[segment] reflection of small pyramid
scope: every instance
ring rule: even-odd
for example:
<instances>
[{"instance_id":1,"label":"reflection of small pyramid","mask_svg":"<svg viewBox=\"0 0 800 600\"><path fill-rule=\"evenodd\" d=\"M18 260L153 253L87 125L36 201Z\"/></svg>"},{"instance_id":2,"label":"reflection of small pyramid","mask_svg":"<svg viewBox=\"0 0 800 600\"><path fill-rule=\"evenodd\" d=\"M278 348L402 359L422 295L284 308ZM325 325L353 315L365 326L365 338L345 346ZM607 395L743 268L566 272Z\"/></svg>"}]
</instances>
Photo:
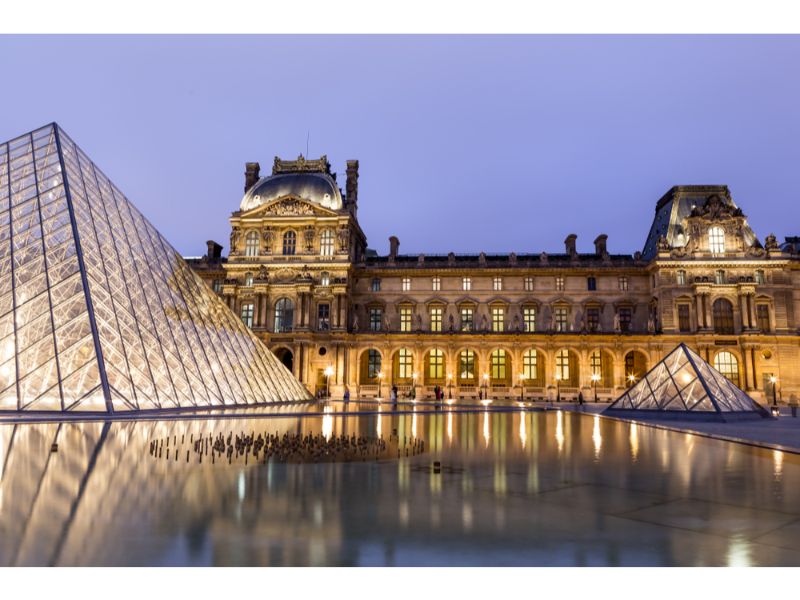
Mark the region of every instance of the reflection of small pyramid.
<instances>
[{"instance_id":1,"label":"reflection of small pyramid","mask_svg":"<svg viewBox=\"0 0 800 600\"><path fill-rule=\"evenodd\" d=\"M111 412L253 404L308 399L308 392L190 268L160 234L55 123L0 145L0 411L80 411Z\"/></svg>"},{"instance_id":2,"label":"reflection of small pyramid","mask_svg":"<svg viewBox=\"0 0 800 600\"><path fill-rule=\"evenodd\" d=\"M766 411L744 392L685 345L681 343L652 369L605 410L606 414L619 416L711 420L725 421L768 416Z\"/></svg>"}]
</instances>

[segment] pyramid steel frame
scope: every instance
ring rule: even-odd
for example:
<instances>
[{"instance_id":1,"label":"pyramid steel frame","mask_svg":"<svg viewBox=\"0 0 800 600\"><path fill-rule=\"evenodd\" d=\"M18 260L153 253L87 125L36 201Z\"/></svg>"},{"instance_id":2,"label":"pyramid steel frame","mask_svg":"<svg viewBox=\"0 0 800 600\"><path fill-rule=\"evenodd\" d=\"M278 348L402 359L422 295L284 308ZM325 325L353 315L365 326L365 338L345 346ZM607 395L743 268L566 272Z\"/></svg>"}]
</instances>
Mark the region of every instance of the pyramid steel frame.
<instances>
[{"instance_id":1,"label":"pyramid steel frame","mask_svg":"<svg viewBox=\"0 0 800 600\"><path fill-rule=\"evenodd\" d=\"M163 237L57 124L53 123L0 145L0 415L16 412L55 413L74 412L106 414L135 411L251 405L310 399L310 394L227 306L207 287Z\"/></svg>"},{"instance_id":2,"label":"pyramid steel frame","mask_svg":"<svg viewBox=\"0 0 800 600\"><path fill-rule=\"evenodd\" d=\"M715 369L682 342L625 392L605 410L605 414L621 416L715 420L723 421L767 417L767 411L731 381Z\"/></svg>"}]
</instances>

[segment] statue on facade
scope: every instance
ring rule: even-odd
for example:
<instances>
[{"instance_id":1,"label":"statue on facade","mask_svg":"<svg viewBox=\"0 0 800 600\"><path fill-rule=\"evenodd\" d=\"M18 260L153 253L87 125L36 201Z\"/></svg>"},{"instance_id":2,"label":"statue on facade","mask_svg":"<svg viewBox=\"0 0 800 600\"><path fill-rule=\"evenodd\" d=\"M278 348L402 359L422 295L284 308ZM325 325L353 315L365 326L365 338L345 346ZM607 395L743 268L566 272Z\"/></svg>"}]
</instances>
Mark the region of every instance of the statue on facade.
<instances>
[{"instance_id":1,"label":"statue on facade","mask_svg":"<svg viewBox=\"0 0 800 600\"><path fill-rule=\"evenodd\" d=\"M614 332L618 333L621 332L621 327L619 313L615 313L613 323Z\"/></svg>"},{"instance_id":2,"label":"statue on facade","mask_svg":"<svg viewBox=\"0 0 800 600\"><path fill-rule=\"evenodd\" d=\"M449 331L450 333L454 332L454 317L451 313L448 317Z\"/></svg>"},{"instance_id":3,"label":"statue on facade","mask_svg":"<svg viewBox=\"0 0 800 600\"><path fill-rule=\"evenodd\" d=\"M382 327L384 331L389 331L390 329L390 323L388 314L384 314Z\"/></svg>"},{"instance_id":4,"label":"statue on facade","mask_svg":"<svg viewBox=\"0 0 800 600\"><path fill-rule=\"evenodd\" d=\"M416 317L417 330L420 331L422 331L422 319L420 314L417 314Z\"/></svg>"},{"instance_id":5,"label":"statue on facade","mask_svg":"<svg viewBox=\"0 0 800 600\"><path fill-rule=\"evenodd\" d=\"M481 324L481 330L484 331L488 331L488 323L486 315L482 315Z\"/></svg>"},{"instance_id":6,"label":"statue on facade","mask_svg":"<svg viewBox=\"0 0 800 600\"><path fill-rule=\"evenodd\" d=\"M271 227L266 227L263 232L264 250L265 254L271 254L272 252L274 237L274 232Z\"/></svg>"},{"instance_id":7,"label":"statue on facade","mask_svg":"<svg viewBox=\"0 0 800 600\"><path fill-rule=\"evenodd\" d=\"M258 279L263 281L267 281L269 279L269 275L267 270L265 266L263 265L259 268L258 275Z\"/></svg>"},{"instance_id":8,"label":"statue on facade","mask_svg":"<svg viewBox=\"0 0 800 600\"><path fill-rule=\"evenodd\" d=\"M662 235L658 237L657 244L657 248L658 252L667 252L670 250L670 246L665 236Z\"/></svg>"},{"instance_id":9,"label":"statue on facade","mask_svg":"<svg viewBox=\"0 0 800 600\"><path fill-rule=\"evenodd\" d=\"M354 331L358 331L358 315L354 311L353 315L352 324L352 330Z\"/></svg>"},{"instance_id":10,"label":"statue on facade","mask_svg":"<svg viewBox=\"0 0 800 600\"><path fill-rule=\"evenodd\" d=\"M239 236L239 230L237 227L233 227L230 236L230 252L235 253L238 242Z\"/></svg>"},{"instance_id":11,"label":"statue on facade","mask_svg":"<svg viewBox=\"0 0 800 600\"><path fill-rule=\"evenodd\" d=\"M773 234L768 234L765 239L765 247L767 251L774 251L779 249L779 245L776 236Z\"/></svg>"},{"instance_id":12,"label":"statue on facade","mask_svg":"<svg viewBox=\"0 0 800 600\"><path fill-rule=\"evenodd\" d=\"M514 332L519 332L520 330L520 324L519 315L514 315L512 327Z\"/></svg>"},{"instance_id":13,"label":"statue on facade","mask_svg":"<svg viewBox=\"0 0 800 600\"><path fill-rule=\"evenodd\" d=\"M350 234L349 230L346 226L339 229L338 236L339 248L341 252L348 252L350 243Z\"/></svg>"},{"instance_id":14,"label":"statue on facade","mask_svg":"<svg viewBox=\"0 0 800 600\"><path fill-rule=\"evenodd\" d=\"M651 314L648 319L647 326L648 333L652 333L651 334L655 332L655 321L653 315Z\"/></svg>"}]
</instances>

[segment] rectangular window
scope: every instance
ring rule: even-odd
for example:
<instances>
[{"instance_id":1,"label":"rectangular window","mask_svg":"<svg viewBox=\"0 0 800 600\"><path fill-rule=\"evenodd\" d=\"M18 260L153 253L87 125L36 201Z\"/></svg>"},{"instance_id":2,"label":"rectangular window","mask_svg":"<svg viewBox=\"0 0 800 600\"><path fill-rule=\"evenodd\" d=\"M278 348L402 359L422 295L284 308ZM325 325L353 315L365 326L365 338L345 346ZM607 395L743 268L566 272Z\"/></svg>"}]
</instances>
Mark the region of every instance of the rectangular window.
<instances>
[{"instance_id":1,"label":"rectangular window","mask_svg":"<svg viewBox=\"0 0 800 600\"><path fill-rule=\"evenodd\" d=\"M525 332L535 332L536 326L536 307L523 307L523 326Z\"/></svg>"},{"instance_id":2,"label":"rectangular window","mask_svg":"<svg viewBox=\"0 0 800 600\"><path fill-rule=\"evenodd\" d=\"M596 278L594 277L588 277L587 280L587 287L588 291L596 291Z\"/></svg>"},{"instance_id":3,"label":"rectangular window","mask_svg":"<svg viewBox=\"0 0 800 600\"><path fill-rule=\"evenodd\" d=\"M373 348L368 351L368 378L372 379L376 379L381 371L381 356L379 352Z\"/></svg>"},{"instance_id":4,"label":"rectangular window","mask_svg":"<svg viewBox=\"0 0 800 600\"><path fill-rule=\"evenodd\" d=\"M431 332L442 332L442 324L443 308L439 307L432 307L430 310L430 328Z\"/></svg>"},{"instance_id":5,"label":"rectangular window","mask_svg":"<svg viewBox=\"0 0 800 600\"><path fill-rule=\"evenodd\" d=\"M504 308L500 307L494 307L491 309L492 323L492 332L500 332L504 331L504 316L505 312Z\"/></svg>"},{"instance_id":6,"label":"rectangular window","mask_svg":"<svg viewBox=\"0 0 800 600\"><path fill-rule=\"evenodd\" d=\"M769 306L766 304L756 304L756 315L757 325L759 329L763 332L770 332L770 323Z\"/></svg>"},{"instance_id":7,"label":"rectangular window","mask_svg":"<svg viewBox=\"0 0 800 600\"><path fill-rule=\"evenodd\" d=\"M502 277L494 277L493 280L493 290L496 291L502 291Z\"/></svg>"},{"instance_id":8,"label":"rectangular window","mask_svg":"<svg viewBox=\"0 0 800 600\"><path fill-rule=\"evenodd\" d=\"M632 309L630 308L624 307L619 309L619 313L620 329L622 332L626 332L630 331L632 316Z\"/></svg>"},{"instance_id":9,"label":"rectangular window","mask_svg":"<svg viewBox=\"0 0 800 600\"><path fill-rule=\"evenodd\" d=\"M678 324L680 332L691 332L690 310L690 306L687 304L678 304L677 308L678 310Z\"/></svg>"},{"instance_id":10,"label":"rectangular window","mask_svg":"<svg viewBox=\"0 0 800 600\"><path fill-rule=\"evenodd\" d=\"M527 291L533 291L534 289L534 278L532 277L525 277L524 280L524 290Z\"/></svg>"},{"instance_id":11,"label":"rectangular window","mask_svg":"<svg viewBox=\"0 0 800 600\"><path fill-rule=\"evenodd\" d=\"M401 349L398 354L398 379L411 379L413 375L413 357L410 350L405 349Z\"/></svg>"},{"instance_id":12,"label":"rectangular window","mask_svg":"<svg viewBox=\"0 0 800 600\"><path fill-rule=\"evenodd\" d=\"M465 291L471 291L471 278L469 277L463 277L462 280L462 290Z\"/></svg>"},{"instance_id":13,"label":"rectangular window","mask_svg":"<svg viewBox=\"0 0 800 600\"><path fill-rule=\"evenodd\" d=\"M379 278L373 278L371 282L371 291L376 292L382 291L381 290L381 279Z\"/></svg>"},{"instance_id":14,"label":"rectangular window","mask_svg":"<svg viewBox=\"0 0 800 600\"><path fill-rule=\"evenodd\" d=\"M318 330L325 331L330 329L330 306L328 303L318 304Z\"/></svg>"},{"instance_id":15,"label":"rectangular window","mask_svg":"<svg viewBox=\"0 0 800 600\"><path fill-rule=\"evenodd\" d=\"M723 270L717 270L715 273L715 283L718 284L724 284L725 282L725 271Z\"/></svg>"},{"instance_id":16,"label":"rectangular window","mask_svg":"<svg viewBox=\"0 0 800 600\"><path fill-rule=\"evenodd\" d=\"M412 311L411 307L400 307L400 332L410 332L412 325Z\"/></svg>"},{"instance_id":17,"label":"rectangular window","mask_svg":"<svg viewBox=\"0 0 800 600\"><path fill-rule=\"evenodd\" d=\"M369 327L371 331L380 331L382 327L382 320L383 316L381 308L369 308Z\"/></svg>"},{"instance_id":18,"label":"rectangular window","mask_svg":"<svg viewBox=\"0 0 800 600\"><path fill-rule=\"evenodd\" d=\"M680 285L686 285L686 271L684 270L678 270L677 273L677 284Z\"/></svg>"},{"instance_id":19,"label":"rectangular window","mask_svg":"<svg viewBox=\"0 0 800 600\"><path fill-rule=\"evenodd\" d=\"M628 289L628 278L625 276L620 276L618 281L619 285L619 290L623 291L627 291Z\"/></svg>"},{"instance_id":20,"label":"rectangular window","mask_svg":"<svg viewBox=\"0 0 800 600\"><path fill-rule=\"evenodd\" d=\"M562 276L558 276L556 277L555 278L555 287L557 291L564 291L564 277Z\"/></svg>"},{"instance_id":21,"label":"rectangular window","mask_svg":"<svg viewBox=\"0 0 800 600\"><path fill-rule=\"evenodd\" d=\"M246 303L241 305L241 318L244 323L247 327L252 328L253 324L254 307L253 303Z\"/></svg>"},{"instance_id":22,"label":"rectangular window","mask_svg":"<svg viewBox=\"0 0 800 600\"><path fill-rule=\"evenodd\" d=\"M217 278L213 280L212 285L212 289L215 293L220 294L222 289L222 280Z\"/></svg>"},{"instance_id":23,"label":"rectangular window","mask_svg":"<svg viewBox=\"0 0 800 600\"><path fill-rule=\"evenodd\" d=\"M506 379L506 354L505 350L496 350L490 355L491 365L491 379L494 381L501 382Z\"/></svg>"},{"instance_id":24,"label":"rectangular window","mask_svg":"<svg viewBox=\"0 0 800 600\"><path fill-rule=\"evenodd\" d=\"M756 270L755 275L755 283L758 284L762 284L762 286L765 282L765 274L763 270Z\"/></svg>"},{"instance_id":25,"label":"rectangular window","mask_svg":"<svg viewBox=\"0 0 800 600\"><path fill-rule=\"evenodd\" d=\"M441 278L437 276L432 278L432 290L435 291L440 291L441 289Z\"/></svg>"},{"instance_id":26,"label":"rectangular window","mask_svg":"<svg viewBox=\"0 0 800 600\"><path fill-rule=\"evenodd\" d=\"M410 291L411 289L411 280L409 277L405 277L403 278L402 279L402 291Z\"/></svg>"},{"instance_id":27,"label":"rectangular window","mask_svg":"<svg viewBox=\"0 0 800 600\"><path fill-rule=\"evenodd\" d=\"M468 332L473 331L473 320L474 314L472 308L461 308L460 312L461 320L461 331Z\"/></svg>"},{"instance_id":28,"label":"rectangular window","mask_svg":"<svg viewBox=\"0 0 800 600\"><path fill-rule=\"evenodd\" d=\"M444 355L442 350L436 349L430 350L429 356L428 369L429 367L428 375L430 379L444 379Z\"/></svg>"},{"instance_id":29,"label":"rectangular window","mask_svg":"<svg viewBox=\"0 0 800 600\"><path fill-rule=\"evenodd\" d=\"M538 354L536 350L529 350L523 353L523 378L529 381L535 381L538 377Z\"/></svg>"},{"instance_id":30,"label":"rectangular window","mask_svg":"<svg viewBox=\"0 0 800 600\"><path fill-rule=\"evenodd\" d=\"M589 332L595 332L599 331L600 319L600 309L597 307L589 307L587 310L587 328Z\"/></svg>"},{"instance_id":31,"label":"rectangular window","mask_svg":"<svg viewBox=\"0 0 800 600\"><path fill-rule=\"evenodd\" d=\"M565 307L557 307L554 309L555 319L555 331L560 332L566 332L568 329L568 309Z\"/></svg>"},{"instance_id":32,"label":"rectangular window","mask_svg":"<svg viewBox=\"0 0 800 600\"><path fill-rule=\"evenodd\" d=\"M475 380L475 353L471 350L463 350L459 356L459 380Z\"/></svg>"}]
</instances>

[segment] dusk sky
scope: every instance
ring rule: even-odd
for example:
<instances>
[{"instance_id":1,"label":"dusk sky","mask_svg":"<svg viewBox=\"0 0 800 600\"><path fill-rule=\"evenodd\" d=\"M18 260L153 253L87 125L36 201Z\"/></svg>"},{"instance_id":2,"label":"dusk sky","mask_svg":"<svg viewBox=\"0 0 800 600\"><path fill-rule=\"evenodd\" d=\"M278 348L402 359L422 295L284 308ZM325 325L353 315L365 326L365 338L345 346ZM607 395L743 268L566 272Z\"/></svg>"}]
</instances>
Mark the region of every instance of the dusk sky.
<instances>
[{"instance_id":1,"label":"dusk sky","mask_svg":"<svg viewBox=\"0 0 800 600\"><path fill-rule=\"evenodd\" d=\"M800 80L795 69L800 53L800 37L674 36L404 36L209 36L177 37L0 36L0 65L3 81L0 108L1 141L56 120L180 252L191 256L203 254L207 238L228 245L228 217L242 199L245 161L259 161L268 174L274 157L295 158L309 146L309 157L327 154L343 188L346 159L360 160L359 219L371 247L385 255L392 233L401 239L400 253L495 252L562 252L565 235L577 233L579 251L590 252L595 236L606 232L611 253L631 253L642 248L658 198L675 184L728 184L759 238L800 234Z\"/></svg>"}]
</instances>

